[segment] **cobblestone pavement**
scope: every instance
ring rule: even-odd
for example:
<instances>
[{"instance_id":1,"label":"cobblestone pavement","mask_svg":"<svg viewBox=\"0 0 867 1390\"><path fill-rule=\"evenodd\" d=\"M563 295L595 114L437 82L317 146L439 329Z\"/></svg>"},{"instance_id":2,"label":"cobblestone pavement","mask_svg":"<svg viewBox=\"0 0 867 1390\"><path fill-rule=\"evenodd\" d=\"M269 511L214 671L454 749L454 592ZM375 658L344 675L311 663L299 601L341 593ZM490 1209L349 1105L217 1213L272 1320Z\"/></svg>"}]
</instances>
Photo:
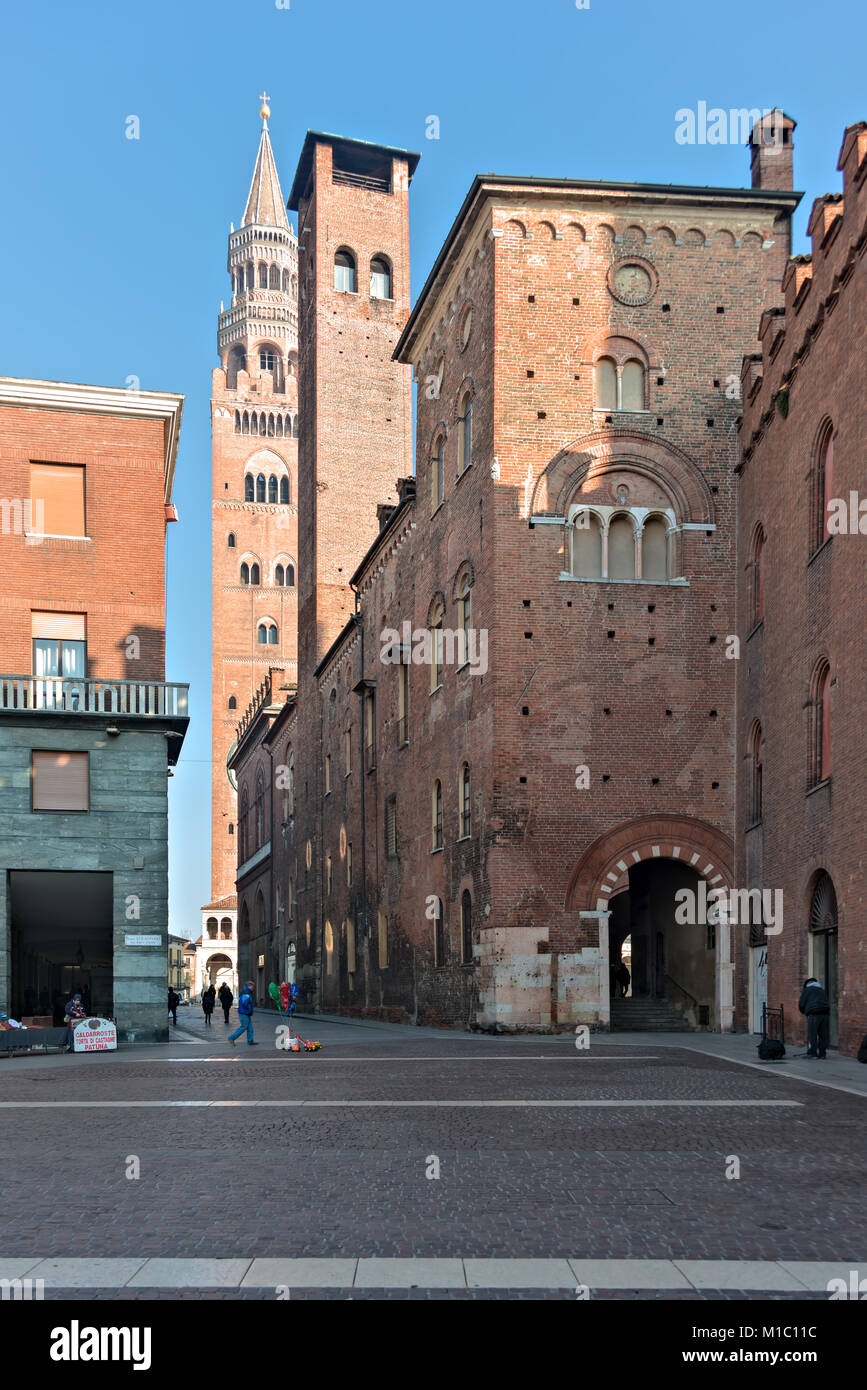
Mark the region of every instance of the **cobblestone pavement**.
<instances>
[{"instance_id":1,"label":"cobblestone pavement","mask_svg":"<svg viewBox=\"0 0 867 1390\"><path fill-rule=\"evenodd\" d=\"M5 1176L0 1261L55 1257L201 1258L410 1257L848 1262L866 1275L864 1097L734 1062L707 1050L660 1044L651 1036L625 1044L593 1039L589 1052L578 1052L571 1037L491 1038L318 1020L296 1022L325 1045L319 1054L286 1055L274 1048L275 1015L256 1015L259 1049L227 1046L222 1016L205 1035L200 1011L182 1010L169 1045L105 1055L26 1058L5 1062L0 1073L0 1132ZM387 1297L479 1297L478 1290L389 1290ZM736 1291L670 1290L661 1297L736 1297ZM307 1288L300 1297L370 1297L366 1288L339 1293ZM201 1297L255 1297L257 1291L209 1289ZM131 1288L108 1296L166 1296ZM604 1297L630 1297L629 1291L609 1290ZM737 1160L740 1178L726 1178Z\"/></svg>"}]
</instances>

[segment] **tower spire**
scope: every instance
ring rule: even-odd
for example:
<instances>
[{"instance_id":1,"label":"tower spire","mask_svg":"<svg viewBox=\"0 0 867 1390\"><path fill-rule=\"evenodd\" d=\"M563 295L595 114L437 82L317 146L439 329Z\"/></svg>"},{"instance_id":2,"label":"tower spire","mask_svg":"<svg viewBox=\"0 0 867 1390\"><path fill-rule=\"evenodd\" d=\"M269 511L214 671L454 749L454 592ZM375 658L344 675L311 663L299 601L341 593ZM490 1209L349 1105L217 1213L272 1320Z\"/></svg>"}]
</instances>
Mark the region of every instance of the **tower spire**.
<instances>
[{"instance_id":1,"label":"tower spire","mask_svg":"<svg viewBox=\"0 0 867 1390\"><path fill-rule=\"evenodd\" d=\"M263 123L258 152L243 220L241 226L254 224L281 227L288 230L289 224L268 132L268 120L270 108L267 92L260 95L260 114Z\"/></svg>"}]
</instances>

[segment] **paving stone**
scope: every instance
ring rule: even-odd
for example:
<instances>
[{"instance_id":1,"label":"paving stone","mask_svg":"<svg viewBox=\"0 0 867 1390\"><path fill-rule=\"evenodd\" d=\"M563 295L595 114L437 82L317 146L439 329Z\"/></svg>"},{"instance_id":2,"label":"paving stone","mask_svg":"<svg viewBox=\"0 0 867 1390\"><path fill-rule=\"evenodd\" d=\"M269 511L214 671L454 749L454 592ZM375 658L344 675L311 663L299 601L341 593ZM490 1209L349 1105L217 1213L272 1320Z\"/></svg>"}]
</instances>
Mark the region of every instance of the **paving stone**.
<instances>
[{"instance_id":1,"label":"paving stone","mask_svg":"<svg viewBox=\"0 0 867 1390\"><path fill-rule=\"evenodd\" d=\"M460 1259L433 1259L420 1257L409 1259L391 1259L367 1258L359 1260L355 1280L355 1288L465 1288L467 1284L463 1263Z\"/></svg>"},{"instance_id":2,"label":"paving stone","mask_svg":"<svg viewBox=\"0 0 867 1390\"><path fill-rule=\"evenodd\" d=\"M249 1259L199 1259L156 1258L147 1260L128 1282L131 1287L236 1287L241 1284L250 1264Z\"/></svg>"},{"instance_id":3,"label":"paving stone","mask_svg":"<svg viewBox=\"0 0 867 1390\"><path fill-rule=\"evenodd\" d=\"M350 1288L354 1283L357 1263L356 1259L328 1259L306 1258L295 1259L259 1258L253 1260L242 1281L242 1287L270 1287L286 1286L292 1291L301 1288Z\"/></svg>"},{"instance_id":4,"label":"paving stone","mask_svg":"<svg viewBox=\"0 0 867 1390\"><path fill-rule=\"evenodd\" d=\"M711 1288L765 1291L776 1290L795 1292L804 1286L793 1274L775 1262L761 1261L677 1260L676 1266L696 1288Z\"/></svg>"}]
</instances>

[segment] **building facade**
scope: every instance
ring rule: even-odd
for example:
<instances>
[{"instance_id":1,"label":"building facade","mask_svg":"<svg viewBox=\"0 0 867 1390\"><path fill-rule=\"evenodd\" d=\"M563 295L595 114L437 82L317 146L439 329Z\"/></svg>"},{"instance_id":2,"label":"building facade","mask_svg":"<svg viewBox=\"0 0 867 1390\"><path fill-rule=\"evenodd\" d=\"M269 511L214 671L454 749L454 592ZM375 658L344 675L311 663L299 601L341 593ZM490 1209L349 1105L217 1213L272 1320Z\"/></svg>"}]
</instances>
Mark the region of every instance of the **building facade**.
<instances>
[{"instance_id":1,"label":"building facade","mask_svg":"<svg viewBox=\"0 0 867 1390\"><path fill-rule=\"evenodd\" d=\"M298 428L297 361L297 238L287 216L268 133L268 106L263 104L260 142L242 224L229 235L228 268L232 285L231 305L220 312L218 330L220 365L212 375L212 852L211 897L215 903L235 892L237 798L226 764L238 723L272 663L283 662L293 682L296 677L297 609L297 450Z\"/></svg>"},{"instance_id":2,"label":"building facade","mask_svg":"<svg viewBox=\"0 0 867 1390\"><path fill-rule=\"evenodd\" d=\"M789 1038L800 1030L797 1001L804 978L813 974L825 985L831 1004L831 1044L854 1054L866 1030L863 932L865 900L863 775L867 751L863 723L867 692L863 608L867 582L867 505L864 501L867 380L864 345L867 340L867 123L846 129L839 157L844 192L817 198L808 221L813 254L792 258L785 268L782 297L764 312L759 327L760 349L744 358L739 492L738 599L737 845L739 886L782 895L782 916L771 932L741 932L737 966L738 1021L748 1029L760 1026L762 1005L783 1009Z\"/></svg>"},{"instance_id":3,"label":"building facade","mask_svg":"<svg viewBox=\"0 0 867 1390\"><path fill-rule=\"evenodd\" d=\"M3 377L0 382L0 468L4 482L0 552L4 577L0 615L0 1006L18 1018L48 1000L55 1015L73 990L80 991L89 1012L116 1018L120 1036L145 1041L167 1038L167 777L176 763L188 723L188 686L165 683L165 527L177 517L171 499L182 406L181 396Z\"/></svg>"},{"instance_id":4,"label":"building facade","mask_svg":"<svg viewBox=\"0 0 867 1390\"><path fill-rule=\"evenodd\" d=\"M791 247L793 122L775 112L773 139L758 127L751 140L752 187L729 189L481 176L475 180L410 315L407 198L417 155L310 132L288 201L299 217L300 581L298 691L279 701L272 686L250 709L236 774L252 805L257 777L273 790L254 856L268 844L270 894L261 886L264 921L239 933L240 971L252 943L274 936L278 885L305 1002L399 1019L484 1027L629 1026L639 1009L687 1027L733 1027L735 947L728 924L677 919L675 905L734 884L735 582L738 386L742 356L754 347L760 314L779 292ZM610 967L631 957L631 998L611 1004ZM416 467L410 462L410 372L417 382ZM258 741L253 726L267 702L271 713Z\"/></svg>"}]
</instances>

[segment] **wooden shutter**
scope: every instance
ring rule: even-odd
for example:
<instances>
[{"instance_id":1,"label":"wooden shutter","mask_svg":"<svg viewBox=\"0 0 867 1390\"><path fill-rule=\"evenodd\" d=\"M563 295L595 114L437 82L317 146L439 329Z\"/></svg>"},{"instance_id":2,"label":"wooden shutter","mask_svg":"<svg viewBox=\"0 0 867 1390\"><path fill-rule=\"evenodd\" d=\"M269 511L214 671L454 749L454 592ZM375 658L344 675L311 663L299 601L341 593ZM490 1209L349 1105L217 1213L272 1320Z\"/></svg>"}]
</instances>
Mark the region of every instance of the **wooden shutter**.
<instances>
[{"instance_id":1,"label":"wooden shutter","mask_svg":"<svg viewBox=\"0 0 867 1390\"><path fill-rule=\"evenodd\" d=\"M33 811L88 811L89 772L87 753L56 751L34 751L32 757Z\"/></svg>"},{"instance_id":2,"label":"wooden shutter","mask_svg":"<svg viewBox=\"0 0 867 1390\"><path fill-rule=\"evenodd\" d=\"M32 611L32 638L37 639L54 639L64 641L86 641L86 614Z\"/></svg>"},{"instance_id":3,"label":"wooden shutter","mask_svg":"<svg viewBox=\"0 0 867 1390\"><path fill-rule=\"evenodd\" d=\"M31 464L32 529L43 534L81 537L85 536L84 482L85 470L81 465Z\"/></svg>"}]
</instances>

